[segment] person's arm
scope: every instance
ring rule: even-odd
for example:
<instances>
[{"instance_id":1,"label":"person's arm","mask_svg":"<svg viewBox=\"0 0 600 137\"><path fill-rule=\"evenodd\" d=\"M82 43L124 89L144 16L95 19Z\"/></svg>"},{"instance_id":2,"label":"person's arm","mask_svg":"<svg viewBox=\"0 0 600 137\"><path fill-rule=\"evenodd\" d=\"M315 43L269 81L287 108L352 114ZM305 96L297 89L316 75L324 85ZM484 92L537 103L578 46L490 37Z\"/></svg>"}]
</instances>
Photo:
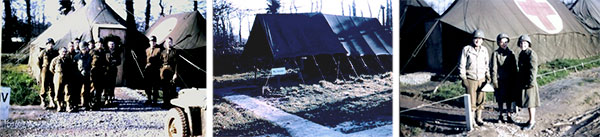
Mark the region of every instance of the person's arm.
<instances>
[{"instance_id":1,"label":"person's arm","mask_svg":"<svg viewBox=\"0 0 600 137\"><path fill-rule=\"evenodd\" d=\"M498 84L498 71L497 73L498 67L497 60L496 56L498 55L497 52L493 52L491 58L491 60L489 64L490 64L490 69L491 81L493 84L494 88L498 88L499 87Z\"/></svg>"},{"instance_id":2,"label":"person's arm","mask_svg":"<svg viewBox=\"0 0 600 137\"><path fill-rule=\"evenodd\" d=\"M55 73L55 67L57 60L57 58L56 58L52 60L50 64L50 72Z\"/></svg>"},{"instance_id":3,"label":"person's arm","mask_svg":"<svg viewBox=\"0 0 600 137\"><path fill-rule=\"evenodd\" d=\"M530 62L529 62L531 66L530 70L529 79L529 87L534 87L534 86L537 81L535 81L535 79L537 75L538 63L537 55L533 50L530 55Z\"/></svg>"},{"instance_id":4,"label":"person's arm","mask_svg":"<svg viewBox=\"0 0 600 137\"><path fill-rule=\"evenodd\" d=\"M459 63L458 67L459 71L459 75L460 77L463 81L467 79L466 74L466 67L467 59L467 55L466 51L467 49L465 46L462 51L460 55Z\"/></svg>"}]
</instances>

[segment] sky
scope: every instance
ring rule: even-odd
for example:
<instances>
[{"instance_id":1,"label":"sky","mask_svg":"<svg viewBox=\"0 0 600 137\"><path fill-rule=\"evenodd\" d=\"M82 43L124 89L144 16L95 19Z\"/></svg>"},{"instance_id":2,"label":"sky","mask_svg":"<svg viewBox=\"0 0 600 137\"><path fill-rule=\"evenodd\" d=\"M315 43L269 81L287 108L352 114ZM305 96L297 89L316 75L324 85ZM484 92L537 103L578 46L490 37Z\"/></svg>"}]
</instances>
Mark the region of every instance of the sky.
<instances>
[{"instance_id":1,"label":"sky","mask_svg":"<svg viewBox=\"0 0 600 137\"><path fill-rule=\"evenodd\" d=\"M63 16L59 14L58 10L60 6L58 0L32 0L32 7L37 7L43 4L43 8L33 8L33 10L40 10L39 13L43 13L46 17L46 22L53 23L59 20ZM173 14L177 13L193 11L193 0L163 0L163 3L165 3L165 14L169 14L169 10ZM146 0L134 0L134 14L136 18L136 21L138 24L144 21L145 16ZM108 5L124 19L125 19L126 15L125 4L125 0L104 0ZM152 17L150 23L151 24L158 19L158 16L160 12L160 8L158 4L160 0L151 0L151 13ZM15 9L25 9L25 4L24 0L13 0L11 6ZM16 10L15 15L23 19L26 15L25 10ZM75 10L79 9L79 4L81 0L72 0L75 5ZM84 0L88 3L92 0ZM32 14L36 14L36 11L32 11ZM41 21L41 15L35 18L40 18ZM204 14L206 12L200 12ZM204 5L198 5L201 6L206 6Z\"/></svg>"},{"instance_id":2,"label":"sky","mask_svg":"<svg viewBox=\"0 0 600 137\"><path fill-rule=\"evenodd\" d=\"M342 15L342 1L343 3L343 9L346 16L349 14L349 9L352 4L353 0L281 0L281 7L279 10L280 13L305 13L311 12L311 1L315 3L323 1L321 12L327 14ZM242 33L242 38L247 39L250 31L251 26L254 21L255 14L266 13L267 4L267 0L229 0L233 7L244 10L251 10L244 12L248 15L242 19L241 29L240 26L240 18L234 18L230 21L232 21L233 31L237 36L240 28ZM355 0L356 4L357 16L361 16L361 11L363 17L370 17L377 18L380 14L381 6L386 6L386 0ZM294 8L290 11L291 4L295 4L297 8L297 12ZM371 9L372 14L369 13L369 8L369 4ZM382 21L380 18L380 24Z\"/></svg>"}]
</instances>

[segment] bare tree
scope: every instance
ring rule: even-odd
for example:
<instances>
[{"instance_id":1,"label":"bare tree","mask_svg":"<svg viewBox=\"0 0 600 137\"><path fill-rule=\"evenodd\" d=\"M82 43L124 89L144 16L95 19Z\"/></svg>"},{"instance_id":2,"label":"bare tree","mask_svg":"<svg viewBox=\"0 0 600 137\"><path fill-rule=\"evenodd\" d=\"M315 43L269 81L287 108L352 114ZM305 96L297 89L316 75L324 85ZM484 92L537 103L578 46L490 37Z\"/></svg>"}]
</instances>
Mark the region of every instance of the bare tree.
<instances>
[{"instance_id":1,"label":"bare tree","mask_svg":"<svg viewBox=\"0 0 600 137\"><path fill-rule=\"evenodd\" d=\"M160 14L158 15L163 16L165 15L164 12L164 5L163 0L160 0L159 2L159 6L161 10Z\"/></svg>"},{"instance_id":2,"label":"bare tree","mask_svg":"<svg viewBox=\"0 0 600 137\"><path fill-rule=\"evenodd\" d=\"M31 7L31 0L25 0L26 5L26 9L27 19L26 25L24 29L25 29L25 41L29 41L31 37L32 24Z\"/></svg>"},{"instance_id":3,"label":"bare tree","mask_svg":"<svg viewBox=\"0 0 600 137\"><path fill-rule=\"evenodd\" d=\"M341 1L341 4L342 16L344 16L344 7L343 0L339 0Z\"/></svg>"},{"instance_id":4,"label":"bare tree","mask_svg":"<svg viewBox=\"0 0 600 137\"><path fill-rule=\"evenodd\" d=\"M280 7L281 7L280 2L279 0L268 0L268 9L267 7L268 12L266 12L272 14L276 14L280 11L278 11Z\"/></svg>"},{"instance_id":5,"label":"bare tree","mask_svg":"<svg viewBox=\"0 0 600 137\"><path fill-rule=\"evenodd\" d=\"M352 9L352 16L357 16L356 13L356 5L355 0L353 0L352 7L351 11Z\"/></svg>"},{"instance_id":6,"label":"bare tree","mask_svg":"<svg viewBox=\"0 0 600 137\"><path fill-rule=\"evenodd\" d=\"M3 39L2 41L3 45L6 45L5 42L9 43L11 41L7 40L9 39L13 36L14 32L14 26L16 23L16 19L15 21L11 6L11 0L4 0L4 10L5 15L4 18L5 22L5 26L3 27L4 31L2 35Z\"/></svg>"},{"instance_id":7,"label":"bare tree","mask_svg":"<svg viewBox=\"0 0 600 137\"><path fill-rule=\"evenodd\" d=\"M196 0L194 0L193 4L194 2L194 9L192 10L197 11L198 11L198 1Z\"/></svg>"},{"instance_id":8,"label":"bare tree","mask_svg":"<svg viewBox=\"0 0 600 137\"><path fill-rule=\"evenodd\" d=\"M367 6L369 11L369 15L371 15L368 17L373 17L373 16L370 5L369 1L365 1L367 2Z\"/></svg>"},{"instance_id":9,"label":"bare tree","mask_svg":"<svg viewBox=\"0 0 600 137\"><path fill-rule=\"evenodd\" d=\"M147 0L146 5L145 18L145 22L144 31L148 29L149 28L149 24L151 11L151 0Z\"/></svg>"},{"instance_id":10,"label":"bare tree","mask_svg":"<svg viewBox=\"0 0 600 137\"><path fill-rule=\"evenodd\" d=\"M59 13L62 15L66 15L72 11L74 11L75 10L73 6L73 3L69 0L60 0L59 3L61 7L59 9Z\"/></svg>"}]
</instances>

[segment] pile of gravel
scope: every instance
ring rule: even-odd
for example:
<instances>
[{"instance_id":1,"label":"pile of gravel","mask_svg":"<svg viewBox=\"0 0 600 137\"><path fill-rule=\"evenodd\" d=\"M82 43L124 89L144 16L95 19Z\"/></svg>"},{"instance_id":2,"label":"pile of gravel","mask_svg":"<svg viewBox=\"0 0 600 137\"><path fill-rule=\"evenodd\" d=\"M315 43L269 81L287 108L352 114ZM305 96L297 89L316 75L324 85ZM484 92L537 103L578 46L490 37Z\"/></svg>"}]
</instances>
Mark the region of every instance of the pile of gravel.
<instances>
[{"instance_id":1,"label":"pile of gravel","mask_svg":"<svg viewBox=\"0 0 600 137\"><path fill-rule=\"evenodd\" d=\"M436 75L434 73L426 72L414 72L416 73L411 73L399 76L399 80L401 84L412 85L419 85L430 81L432 76Z\"/></svg>"}]
</instances>

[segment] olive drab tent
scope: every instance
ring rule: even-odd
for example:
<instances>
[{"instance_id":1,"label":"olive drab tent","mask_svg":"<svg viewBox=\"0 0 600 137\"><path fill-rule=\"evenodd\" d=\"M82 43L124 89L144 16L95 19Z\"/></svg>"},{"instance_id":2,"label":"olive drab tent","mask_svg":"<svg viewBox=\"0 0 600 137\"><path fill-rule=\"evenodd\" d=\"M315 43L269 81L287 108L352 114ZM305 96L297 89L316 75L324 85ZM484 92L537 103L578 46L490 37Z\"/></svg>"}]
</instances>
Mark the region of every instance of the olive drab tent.
<instances>
[{"instance_id":1,"label":"olive drab tent","mask_svg":"<svg viewBox=\"0 0 600 137\"><path fill-rule=\"evenodd\" d=\"M178 50L180 55L177 59L177 67L178 77L181 78L181 86L186 87L206 88L206 20L199 12L188 12L169 15L159 18L146 32L146 37L157 36L157 44L163 44L166 39L170 37L173 38L174 48Z\"/></svg>"},{"instance_id":2,"label":"olive drab tent","mask_svg":"<svg viewBox=\"0 0 600 137\"><path fill-rule=\"evenodd\" d=\"M374 55L392 55L391 36L390 32L385 32L384 28L379 24L378 20L373 18L353 17L342 16L317 13L306 13L302 14L257 14L254 22L249 39L242 55L252 57L263 57L265 56L276 59L280 58L326 54L346 54L351 56Z\"/></svg>"},{"instance_id":3,"label":"olive drab tent","mask_svg":"<svg viewBox=\"0 0 600 137\"><path fill-rule=\"evenodd\" d=\"M596 0L577 0L574 4L570 9L583 24L586 29L592 33L597 35L600 31L600 1Z\"/></svg>"},{"instance_id":4,"label":"olive drab tent","mask_svg":"<svg viewBox=\"0 0 600 137\"><path fill-rule=\"evenodd\" d=\"M441 51L441 31L439 22L437 22L440 16L433 8L422 0L400 0L400 66L402 70L402 73L407 72L428 70L431 71L440 70L442 67L441 59L442 60L441 54L438 53ZM428 65L417 65L425 63Z\"/></svg>"},{"instance_id":5,"label":"olive drab tent","mask_svg":"<svg viewBox=\"0 0 600 137\"><path fill-rule=\"evenodd\" d=\"M597 37L590 34L564 4L558 0L456 0L452 5L442 16L440 20L442 33L442 49L439 54L442 54L443 70L447 72L453 69L457 64L462 48L472 42L472 37L471 33L478 29L483 31L485 35L484 45L488 50L490 54L498 47L495 42L496 36L500 33L505 33L509 35L511 40L508 47L518 54L520 51L517 47L516 41L520 35L527 34L531 37L533 50L537 53L540 63L562 58L583 58L598 55L600 48Z\"/></svg>"},{"instance_id":6,"label":"olive drab tent","mask_svg":"<svg viewBox=\"0 0 600 137\"><path fill-rule=\"evenodd\" d=\"M379 68L384 71L391 65L392 45L391 32L385 30L376 18L353 17L316 13L299 13L297 14L260 14L256 15L255 20L245 47L242 56L251 59L258 58L264 62L290 59L307 58L311 58L318 69L320 69L318 62L330 60L328 63L321 63L321 66L330 65L339 67L341 64L351 66L357 76L355 67L360 63L366 71L373 71L368 68ZM315 59L317 55L323 57L320 59ZM267 62L268 66L274 66ZM355 66L351 60L354 60ZM349 67L343 66L344 69Z\"/></svg>"},{"instance_id":7,"label":"olive drab tent","mask_svg":"<svg viewBox=\"0 0 600 137\"><path fill-rule=\"evenodd\" d=\"M121 49L143 49L148 46L148 40L144 35L137 31L133 34L126 34L125 20L118 15L113 9L106 4L104 0L93 0L85 6L70 13L54 23L34 40L21 50L21 53L25 53L29 52L30 57L28 62L33 74L37 78L40 69L37 65L38 61L38 56L40 52L39 46L45 46L46 40L49 38L53 38L57 44L53 48L56 49L67 46L69 42L76 38L80 38L83 41L93 40L98 42L98 37L103 38L110 35L115 36L120 38L120 43L124 43L127 41L134 41L142 44L131 44L128 48L128 45L121 45ZM122 60L121 65L118 66L117 85L126 85L127 79L132 78L138 79L142 75L137 71L139 70L135 65L132 58L123 53L121 56ZM131 35L134 39L128 40L124 39L126 35ZM135 82L131 82L130 84L135 84ZM127 76L123 74L128 73Z\"/></svg>"}]
</instances>

